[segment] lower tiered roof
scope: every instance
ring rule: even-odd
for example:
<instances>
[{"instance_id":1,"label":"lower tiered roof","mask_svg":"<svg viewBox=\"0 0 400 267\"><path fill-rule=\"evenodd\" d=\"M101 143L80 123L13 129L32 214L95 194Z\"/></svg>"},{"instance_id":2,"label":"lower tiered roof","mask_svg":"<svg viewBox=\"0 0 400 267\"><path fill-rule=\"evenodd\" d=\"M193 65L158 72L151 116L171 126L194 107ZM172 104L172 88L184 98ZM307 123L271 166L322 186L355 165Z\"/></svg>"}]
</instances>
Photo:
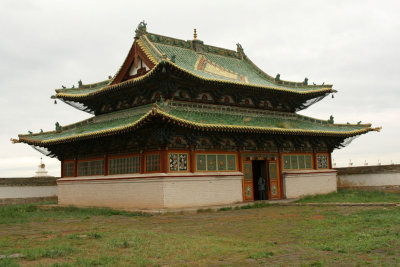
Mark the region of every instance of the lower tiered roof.
<instances>
[{"instance_id":1,"label":"lower tiered roof","mask_svg":"<svg viewBox=\"0 0 400 267\"><path fill-rule=\"evenodd\" d=\"M83 121L62 127L61 130L38 133L19 135L19 139L13 139L12 142L22 142L33 145L46 147L46 145L51 145L120 134L129 132L149 123L155 118L160 117L165 119L170 123L193 129L229 132L246 132L290 135L333 136L346 138L366 133L380 128L371 128L371 124L334 124L327 121L312 118L292 113L266 111L262 110L219 105L199 104L177 101L161 102L96 116Z\"/></svg>"}]
</instances>

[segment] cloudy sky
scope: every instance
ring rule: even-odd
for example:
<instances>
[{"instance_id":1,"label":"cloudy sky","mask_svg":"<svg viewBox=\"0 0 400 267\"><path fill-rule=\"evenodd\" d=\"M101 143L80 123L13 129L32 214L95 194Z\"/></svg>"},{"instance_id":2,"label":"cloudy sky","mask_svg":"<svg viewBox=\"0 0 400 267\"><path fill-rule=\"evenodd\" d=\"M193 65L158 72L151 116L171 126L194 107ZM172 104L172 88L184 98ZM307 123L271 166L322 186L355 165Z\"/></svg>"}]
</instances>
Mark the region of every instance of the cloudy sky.
<instances>
[{"instance_id":1,"label":"cloudy sky","mask_svg":"<svg viewBox=\"0 0 400 267\"><path fill-rule=\"evenodd\" d=\"M282 80L302 81L308 76L310 83L332 83L339 92L334 99L329 97L300 113L327 120L333 114L336 123L361 122L384 127L380 133L373 132L355 139L348 147L335 151L333 157L338 166L346 166L350 159L356 165L362 165L366 160L371 166L379 161L383 164L400 163L399 115L400 85L400 1L335 0L329 1L312 0L246 1L179 1L110 1L0 0L0 126L0 177L17 177L32 176L40 160L41 154L27 145L10 143L10 139L28 131L53 130L55 122L65 125L91 116L60 102L56 106L49 97L62 85L70 87L81 79L85 83L98 82L115 73L122 63L133 41L134 31L141 19L147 21L147 31L187 40L193 38L193 28L197 28L198 38L208 44L236 50L236 43L241 43L248 57L262 69L273 76L280 72ZM59 176L60 170L58 159L43 158L51 175Z\"/></svg>"}]
</instances>

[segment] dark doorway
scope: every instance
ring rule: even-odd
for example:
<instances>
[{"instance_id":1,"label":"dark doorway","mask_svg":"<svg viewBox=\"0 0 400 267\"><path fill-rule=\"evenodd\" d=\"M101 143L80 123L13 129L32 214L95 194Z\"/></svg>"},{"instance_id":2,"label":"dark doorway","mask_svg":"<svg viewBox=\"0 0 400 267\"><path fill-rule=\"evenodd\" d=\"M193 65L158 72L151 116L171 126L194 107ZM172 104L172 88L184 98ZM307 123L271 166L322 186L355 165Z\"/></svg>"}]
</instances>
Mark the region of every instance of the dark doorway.
<instances>
[{"instance_id":1,"label":"dark doorway","mask_svg":"<svg viewBox=\"0 0 400 267\"><path fill-rule=\"evenodd\" d=\"M253 184L254 200L261 200L261 194L259 190L258 183L260 177L264 178L265 184L265 189L264 193L265 199L268 199L268 190L267 186L268 182L267 172L266 165L267 164L266 160L254 160L252 161L253 173Z\"/></svg>"}]
</instances>

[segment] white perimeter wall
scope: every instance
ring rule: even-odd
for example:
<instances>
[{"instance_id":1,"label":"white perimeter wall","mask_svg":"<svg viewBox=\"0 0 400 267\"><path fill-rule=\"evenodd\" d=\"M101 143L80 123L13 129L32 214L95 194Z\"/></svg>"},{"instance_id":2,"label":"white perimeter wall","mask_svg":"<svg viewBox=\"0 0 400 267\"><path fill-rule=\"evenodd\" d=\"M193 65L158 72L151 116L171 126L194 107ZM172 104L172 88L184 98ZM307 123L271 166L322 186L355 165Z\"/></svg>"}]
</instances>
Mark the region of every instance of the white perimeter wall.
<instances>
[{"instance_id":1,"label":"white perimeter wall","mask_svg":"<svg viewBox=\"0 0 400 267\"><path fill-rule=\"evenodd\" d=\"M369 174L347 174L338 176L338 187L357 187L374 186L372 187L379 186L400 186L400 173L373 173Z\"/></svg>"},{"instance_id":2,"label":"white perimeter wall","mask_svg":"<svg viewBox=\"0 0 400 267\"><path fill-rule=\"evenodd\" d=\"M175 208L212 205L224 204L228 204L242 201L242 173L238 172L230 173L216 173L152 174L120 175L93 177L66 178L58 180L58 203L62 205L89 206L93 206L119 208L149 209L164 208Z\"/></svg>"},{"instance_id":3,"label":"white perimeter wall","mask_svg":"<svg viewBox=\"0 0 400 267\"><path fill-rule=\"evenodd\" d=\"M0 199L17 198L25 198L44 197L48 197L57 196L58 192L57 190L57 186L0 186Z\"/></svg>"},{"instance_id":4,"label":"white perimeter wall","mask_svg":"<svg viewBox=\"0 0 400 267\"><path fill-rule=\"evenodd\" d=\"M308 195L320 194L324 194L337 191L337 172L334 170L319 171L317 170L308 170L306 171L288 171L283 174L283 182L284 192L287 199L296 198Z\"/></svg>"}]
</instances>

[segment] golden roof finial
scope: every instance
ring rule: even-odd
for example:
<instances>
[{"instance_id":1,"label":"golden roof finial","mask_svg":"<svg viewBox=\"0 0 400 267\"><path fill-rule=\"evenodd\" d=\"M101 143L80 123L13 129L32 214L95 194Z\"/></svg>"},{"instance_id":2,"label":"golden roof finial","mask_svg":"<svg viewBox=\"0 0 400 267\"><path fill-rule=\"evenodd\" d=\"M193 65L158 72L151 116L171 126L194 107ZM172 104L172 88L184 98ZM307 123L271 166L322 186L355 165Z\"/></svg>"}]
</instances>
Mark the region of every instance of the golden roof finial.
<instances>
[{"instance_id":1,"label":"golden roof finial","mask_svg":"<svg viewBox=\"0 0 400 267\"><path fill-rule=\"evenodd\" d=\"M194 32L194 38L196 41L197 37L197 31L195 27Z\"/></svg>"}]
</instances>

